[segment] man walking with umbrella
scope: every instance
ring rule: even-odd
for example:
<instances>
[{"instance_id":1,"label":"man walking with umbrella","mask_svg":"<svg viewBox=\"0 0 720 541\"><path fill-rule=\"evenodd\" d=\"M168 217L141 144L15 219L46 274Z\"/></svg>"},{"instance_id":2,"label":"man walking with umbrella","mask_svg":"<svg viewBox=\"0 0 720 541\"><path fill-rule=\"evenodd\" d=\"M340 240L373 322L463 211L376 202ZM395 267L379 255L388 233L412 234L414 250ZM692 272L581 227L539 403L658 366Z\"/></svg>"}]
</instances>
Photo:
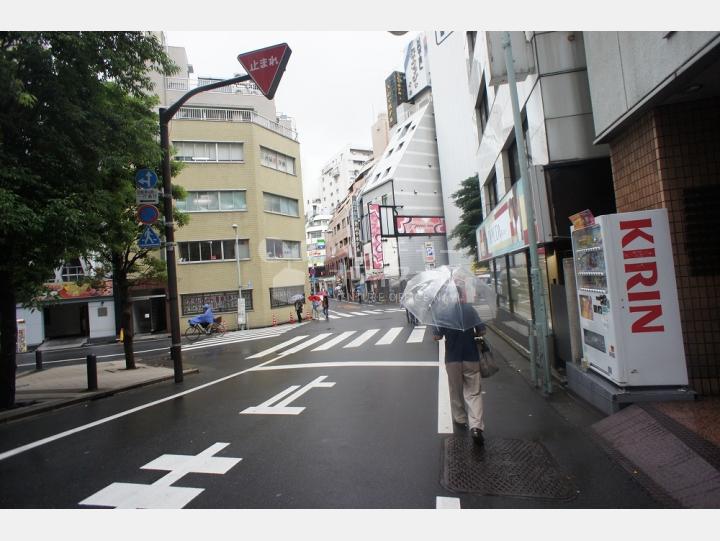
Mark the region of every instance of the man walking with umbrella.
<instances>
[{"instance_id":1,"label":"man walking with umbrella","mask_svg":"<svg viewBox=\"0 0 720 541\"><path fill-rule=\"evenodd\" d=\"M400 302L413 317L424 324L431 325L433 329L433 339L438 341L445 337L445 365L448 379L452 418L456 426L470 429L470 434L477 445L484 445L484 427L480 369L480 357L474 337L484 333L485 327L475 309L467 303L468 295L474 299L474 276L466 271L453 267L444 266L420 273L409 281Z\"/></svg>"},{"instance_id":2,"label":"man walking with umbrella","mask_svg":"<svg viewBox=\"0 0 720 541\"><path fill-rule=\"evenodd\" d=\"M438 341L445 337L445 364L448 380L452 416L454 424L467 430L469 424L471 436L476 444L484 445L484 435L483 405L481 392L480 359L475 337L485 332L482 324L466 330L460 330L443 327L434 327L433 332L433 339ZM463 311L475 311L464 302L464 297L461 297L460 306Z\"/></svg>"},{"instance_id":3,"label":"man walking with umbrella","mask_svg":"<svg viewBox=\"0 0 720 541\"><path fill-rule=\"evenodd\" d=\"M297 314L297 323L302 323L302 311L305 299L304 295L296 294L298 295L293 295L290 299L294 304L294 308Z\"/></svg>"}]
</instances>

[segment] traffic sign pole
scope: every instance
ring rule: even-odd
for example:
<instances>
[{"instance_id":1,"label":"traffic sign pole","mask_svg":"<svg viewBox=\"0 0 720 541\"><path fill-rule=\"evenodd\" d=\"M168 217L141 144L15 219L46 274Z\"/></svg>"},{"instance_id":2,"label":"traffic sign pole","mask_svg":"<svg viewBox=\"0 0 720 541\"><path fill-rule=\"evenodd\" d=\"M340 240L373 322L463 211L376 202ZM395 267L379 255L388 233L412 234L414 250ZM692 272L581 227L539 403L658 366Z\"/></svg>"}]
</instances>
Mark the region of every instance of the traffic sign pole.
<instances>
[{"instance_id":1,"label":"traffic sign pole","mask_svg":"<svg viewBox=\"0 0 720 541\"><path fill-rule=\"evenodd\" d=\"M173 206L171 186L169 123L183 104L196 94L258 78L263 75L261 82L268 82L267 88L260 86L261 90L267 99L272 99L291 52L287 44L281 44L280 58L272 57L276 62L271 61L268 55L256 58L258 64L252 66L253 77L249 74L200 86L187 92L170 106L159 110L161 145L163 156L162 164L164 216L165 220L166 258L168 273L168 296L171 332L171 346L170 351L173 362L175 382L183 382L183 374L180 326L178 303L177 275L174 233ZM252 53L271 52L272 47Z\"/></svg>"}]
</instances>

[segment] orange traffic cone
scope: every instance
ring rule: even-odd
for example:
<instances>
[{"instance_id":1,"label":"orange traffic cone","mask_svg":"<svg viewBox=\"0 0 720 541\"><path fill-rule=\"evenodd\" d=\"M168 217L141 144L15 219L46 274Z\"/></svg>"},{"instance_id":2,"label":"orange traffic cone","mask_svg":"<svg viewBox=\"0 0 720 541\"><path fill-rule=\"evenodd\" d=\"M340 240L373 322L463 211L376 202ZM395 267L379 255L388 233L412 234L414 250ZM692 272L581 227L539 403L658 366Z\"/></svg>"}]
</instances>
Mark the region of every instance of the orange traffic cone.
<instances>
[{"instance_id":1,"label":"orange traffic cone","mask_svg":"<svg viewBox=\"0 0 720 541\"><path fill-rule=\"evenodd\" d=\"M294 323L295 321L294 315L292 311L291 311L290 315L290 319L289 321L290 323Z\"/></svg>"},{"instance_id":2,"label":"orange traffic cone","mask_svg":"<svg viewBox=\"0 0 720 541\"><path fill-rule=\"evenodd\" d=\"M275 314L273 312L272 321L272 326L277 326L277 318Z\"/></svg>"}]
</instances>

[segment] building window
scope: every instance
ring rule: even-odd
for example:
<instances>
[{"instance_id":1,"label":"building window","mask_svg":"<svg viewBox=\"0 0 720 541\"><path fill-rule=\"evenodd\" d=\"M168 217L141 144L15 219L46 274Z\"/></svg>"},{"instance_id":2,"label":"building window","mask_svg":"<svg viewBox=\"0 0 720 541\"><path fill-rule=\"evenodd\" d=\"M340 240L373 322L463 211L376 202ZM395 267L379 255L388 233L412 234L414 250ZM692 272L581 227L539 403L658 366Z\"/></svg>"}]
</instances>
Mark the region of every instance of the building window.
<instances>
[{"instance_id":1,"label":"building window","mask_svg":"<svg viewBox=\"0 0 720 541\"><path fill-rule=\"evenodd\" d=\"M304 287L302 284L297 286L269 288L270 298L270 302L271 308L276 308L282 306L292 305L294 303L289 299L295 295L305 295Z\"/></svg>"},{"instance_id":2,"label":"building window","mask_svg":"<svg viewBox=\"0 0 720 541\"><path fill-rule=\"evenodd\" d=\"M80 280L85 277L85 274L83 268L79 259L76 259L69 261L63 265L61 273L63 283L64 282L75 282Z\"/></svg>"},{"instance_id":3,"label":"building window","mask_svg":"<svg viewBox=\"0 0 720 541\"><path fill-rule=\"evenodd\" d=\"M193 162L244 162L244 152L243 143L212 142L173 141L176 152L175 159L180 161Z\"/></svg>"},{"instance_id":4,"label":"building window","mask_svg":"<svg viewBox=\"0 0 720 541\"><path fill-rule=\"evenodd\" d=\"M245 191L188 191L186 200L176 200L176 209L186 212L206 212L229 211L247 211L246 195Z\"/></svg>"},{"instance_id":5,"label":"building window","mask_svg":"<svg viewBox=\"0 0 720 541\"><path fill-rule=\"evenodd\" d=\"M301 242L297 241L273 239L266 239L266 247L267 257L270 259L300 259L300 248Z\"/></svg>"},{"instance_id":6,"label":"building window","mask_svg":"<svg viewBox=\"0 0 720 541\"><path fill-rule=\"evenodd\" d=\"M209 304L214 312L237 312L237 306L238 290L230 291L186 294L181 294L181 305L182 315L186 316L204 313L203 304ZM247 312L253 310L253 299L252 290L242 290L242 296L245 302Z\"/></svg>"},{"instance_id":7,"label":"building window","mask_svg":"<svg viewBox=\"0 0 720 541\"><path fill-rule=\"evenodd\" d=\"M489 179L485 185L486 205L486 209L485 216L489 215L492 210L496 207L498 202L497 193L497 178L494 170Z\"/></svg>"},{"instance_id":8,"label":"building window","mask_svg":"<svg viewBox=\"0 0 720 541\"><path fill-rule=\"evenodd\" d=\"M507 149L506 154L508 161L510 180L511 186L518 182L522 176L519 160L517 142L513 137L513 141L509 148Z\"/></svg>"},{"instance_id":9,"label":"building window","mask_svg":"<svg viewBox=\"0 0 720 541\"><path fill-rule=\"evenodd\" d=\"M261 154L261 165L280 171L294 175L295 173L295 158L282 154L278 152L261 146L260 148Z\"/></svg>"},{"instance_id":10,"label":"building window","mask_svg":"<svg viewBox=\"0 0 720 541\"><path fill-rule=\"evenodd\" d=\"M480 85L480 92L475 107L475 111L478 135L478 142L480 142L486 128L489 114L488 105L487 92L484 79L483 79Z\"/></svg>"},{"instance_id":11,"label":"building window","mask_svg":"<svg viewBox=\"0 0 720 541\"><path fill-rule=\"evenodd\" d=\"M295 217L299 217L299 209L298 200L263 192L264 200L264 211L271 212Z\"/></svg>"},{"instance_id":12,"label":"building window","mask_svg":"<svg viewBox=\"0 0 720 541\"><path fill-rule=\"evenodd\" d=\"M235 250L235 239L227 240L194 241L184 242L178 242L179 255L181 263L187 263L207 261L227 261L236 259ZM249 243L249 239L238 239L239 259L250 259Z\"/></svg>"}]
</instances>

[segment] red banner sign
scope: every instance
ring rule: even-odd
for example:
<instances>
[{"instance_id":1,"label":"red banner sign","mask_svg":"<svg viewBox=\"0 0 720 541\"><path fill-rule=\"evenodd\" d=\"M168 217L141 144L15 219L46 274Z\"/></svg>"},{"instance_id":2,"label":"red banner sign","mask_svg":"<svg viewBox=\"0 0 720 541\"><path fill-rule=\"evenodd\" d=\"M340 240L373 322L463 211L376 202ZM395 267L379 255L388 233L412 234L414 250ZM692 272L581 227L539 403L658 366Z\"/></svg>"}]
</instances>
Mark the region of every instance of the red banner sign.
<instances>
[{"instance_id":1,"label":"red banner sign","mask_svg":"<svg viewBox=\"0 0 720 541\"><path fill-rule=\"evenodd\" d=\"M410 235L425 235L446 234L446 227L444 217L399 216L395 217L397 234Z\"/></svg>"},{"instance_id":2,"label":"red banner sign","mask_svg":"<svg viewBox=\"0 0 720 541\"><path fill-rule=\"evenodd\" d=\"M377 204L371 204L368 206L369 212L370 229L373 269L384 269L384 260L383 256L381 232L380 217L380 206Z\"/></svg>"}]
</instances>

